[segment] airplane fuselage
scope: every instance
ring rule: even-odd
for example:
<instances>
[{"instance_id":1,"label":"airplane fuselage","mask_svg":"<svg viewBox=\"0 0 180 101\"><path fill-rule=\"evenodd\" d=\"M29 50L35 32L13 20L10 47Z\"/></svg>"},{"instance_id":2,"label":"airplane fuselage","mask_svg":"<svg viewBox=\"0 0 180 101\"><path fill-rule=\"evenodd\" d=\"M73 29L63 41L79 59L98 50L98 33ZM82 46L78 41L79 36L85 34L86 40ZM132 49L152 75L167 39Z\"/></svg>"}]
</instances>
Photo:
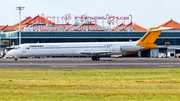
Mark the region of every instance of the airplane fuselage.
<instances>
[{"instance_id":1,"label":"airplane fuselage","mask_svg":"<svg viewBox=\"0 0 180 101\"><path fill-rule=\"evenodd\" d=\"M75 55L80 56L94 56L98 54L99 56L104 55L109 55L122 54L126 52L127 51L122 51L122 46L136 46L137 43L135 41L134 43L130 42L96 42L92 43L43 43L27 44L23 44L18 46L19 48L10 51L9 55L13 54L14 57L19 57L36 56L67 56L67 55L71 56Z\"/></svg>"}]
</instances>

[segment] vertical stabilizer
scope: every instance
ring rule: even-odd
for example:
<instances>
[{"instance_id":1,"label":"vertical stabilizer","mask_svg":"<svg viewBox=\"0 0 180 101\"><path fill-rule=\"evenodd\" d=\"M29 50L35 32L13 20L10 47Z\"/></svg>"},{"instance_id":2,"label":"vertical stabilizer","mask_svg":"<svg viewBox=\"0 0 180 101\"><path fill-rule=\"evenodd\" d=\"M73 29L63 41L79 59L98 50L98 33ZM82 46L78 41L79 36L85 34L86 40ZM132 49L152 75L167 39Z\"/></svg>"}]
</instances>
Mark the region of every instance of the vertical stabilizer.
<instances>
[{"instance_id":1,"label":"vertical stabilizer","mask_svg":"<svg viewBox=\"0 0 180 101\"><path fill-rule=\"evenodd\" d=\"M137 46L141 46L145 47L145 51L147 49L156 48L157 45L155 44L154 43L158 37L161 33L163 31L168 29L172 29L171 28L163 27L159 28L153 27L151 27L148 31L138 42Z\"/></svg>"}]
</instances>

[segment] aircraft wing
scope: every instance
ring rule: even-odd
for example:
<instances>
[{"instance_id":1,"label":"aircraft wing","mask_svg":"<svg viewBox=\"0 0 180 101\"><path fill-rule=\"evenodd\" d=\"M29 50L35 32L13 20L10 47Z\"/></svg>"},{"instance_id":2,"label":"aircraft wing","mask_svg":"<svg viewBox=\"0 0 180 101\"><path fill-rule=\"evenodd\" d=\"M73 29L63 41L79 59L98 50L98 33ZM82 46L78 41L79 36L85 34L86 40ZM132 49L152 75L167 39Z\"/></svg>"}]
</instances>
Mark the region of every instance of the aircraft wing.
<instances>
[{"instance_id":1,"label":"aircraft wing","mask_svg":"<svg viewBox=\"0 0 180 101\"><path fill-rule=\"evenodd\" d=\"M89 55L98 54L108 54L112 52L104 51L83 51L85 52L80 52L80 54L91 54Z\"/></svg>"}]
</instances>

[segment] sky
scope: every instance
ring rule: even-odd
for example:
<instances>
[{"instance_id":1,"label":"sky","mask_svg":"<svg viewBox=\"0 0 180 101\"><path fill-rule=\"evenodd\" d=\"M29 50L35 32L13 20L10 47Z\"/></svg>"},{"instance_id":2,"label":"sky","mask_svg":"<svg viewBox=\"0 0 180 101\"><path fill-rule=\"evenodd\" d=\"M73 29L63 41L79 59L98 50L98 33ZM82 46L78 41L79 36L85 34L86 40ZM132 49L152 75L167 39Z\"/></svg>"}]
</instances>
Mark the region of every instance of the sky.
<instances>
[{"instance_id":1,"label":"sky","mask_svg":"<svg viewBox=\"0 0 180 101\"><path fill-rule=\"evenodd\" d=\"M158 26L172 19L180 23L180 0L0 0L0 26L3 25L13 25L18 22L19 22L19 11L15 9L18 6L22 6L26 8L21 12L21 20L22 20L29 16L33 17L44 14L46 16L44 17L50 16L61 17L65 15L66 14L71 14L72 20L71 18L70 22L72 25L75 21L74 20L74 16L80 16L85 14L92 17L97 16L102 16L106 17L106 13L107 14L115 16L119 16L119 17L132 15L132 22L145 28L149 28L151 27ZM98 24L102 25L102 21L98 20L97 24ZM122 20L118 21L118 25L119 24L124 22L125 21ZM131 20L127 20L124 24L128 24ZM105 24L108 21L104 21Z\"/></svg>"}]
</instances>

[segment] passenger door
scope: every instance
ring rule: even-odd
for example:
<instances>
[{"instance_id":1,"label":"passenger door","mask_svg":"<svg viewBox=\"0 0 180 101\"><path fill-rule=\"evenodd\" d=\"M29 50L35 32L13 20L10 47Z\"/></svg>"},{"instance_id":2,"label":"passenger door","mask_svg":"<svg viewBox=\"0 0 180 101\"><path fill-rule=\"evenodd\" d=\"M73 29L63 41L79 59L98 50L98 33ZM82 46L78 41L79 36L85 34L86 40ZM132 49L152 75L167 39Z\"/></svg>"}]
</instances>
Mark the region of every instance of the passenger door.
<instances>
[{"instance_id":1,"label":"passenger door","mask_svg":"<svg viewBox=\"0 0 180 101\"><path fill-rule=\"evenodd\" d=\"M26 53L26 47L22 47L22 53Z\"/></svg>"},{"instance_id":2,"label":"passenger door","mask_svg":"<svg viewBox=\"0 0 180 101\"><path fill-rule=\"evenodd\" d=\"M115 46L116 45L112 44L112 51L115 51Z\"/></svg>"}]
</instances>

